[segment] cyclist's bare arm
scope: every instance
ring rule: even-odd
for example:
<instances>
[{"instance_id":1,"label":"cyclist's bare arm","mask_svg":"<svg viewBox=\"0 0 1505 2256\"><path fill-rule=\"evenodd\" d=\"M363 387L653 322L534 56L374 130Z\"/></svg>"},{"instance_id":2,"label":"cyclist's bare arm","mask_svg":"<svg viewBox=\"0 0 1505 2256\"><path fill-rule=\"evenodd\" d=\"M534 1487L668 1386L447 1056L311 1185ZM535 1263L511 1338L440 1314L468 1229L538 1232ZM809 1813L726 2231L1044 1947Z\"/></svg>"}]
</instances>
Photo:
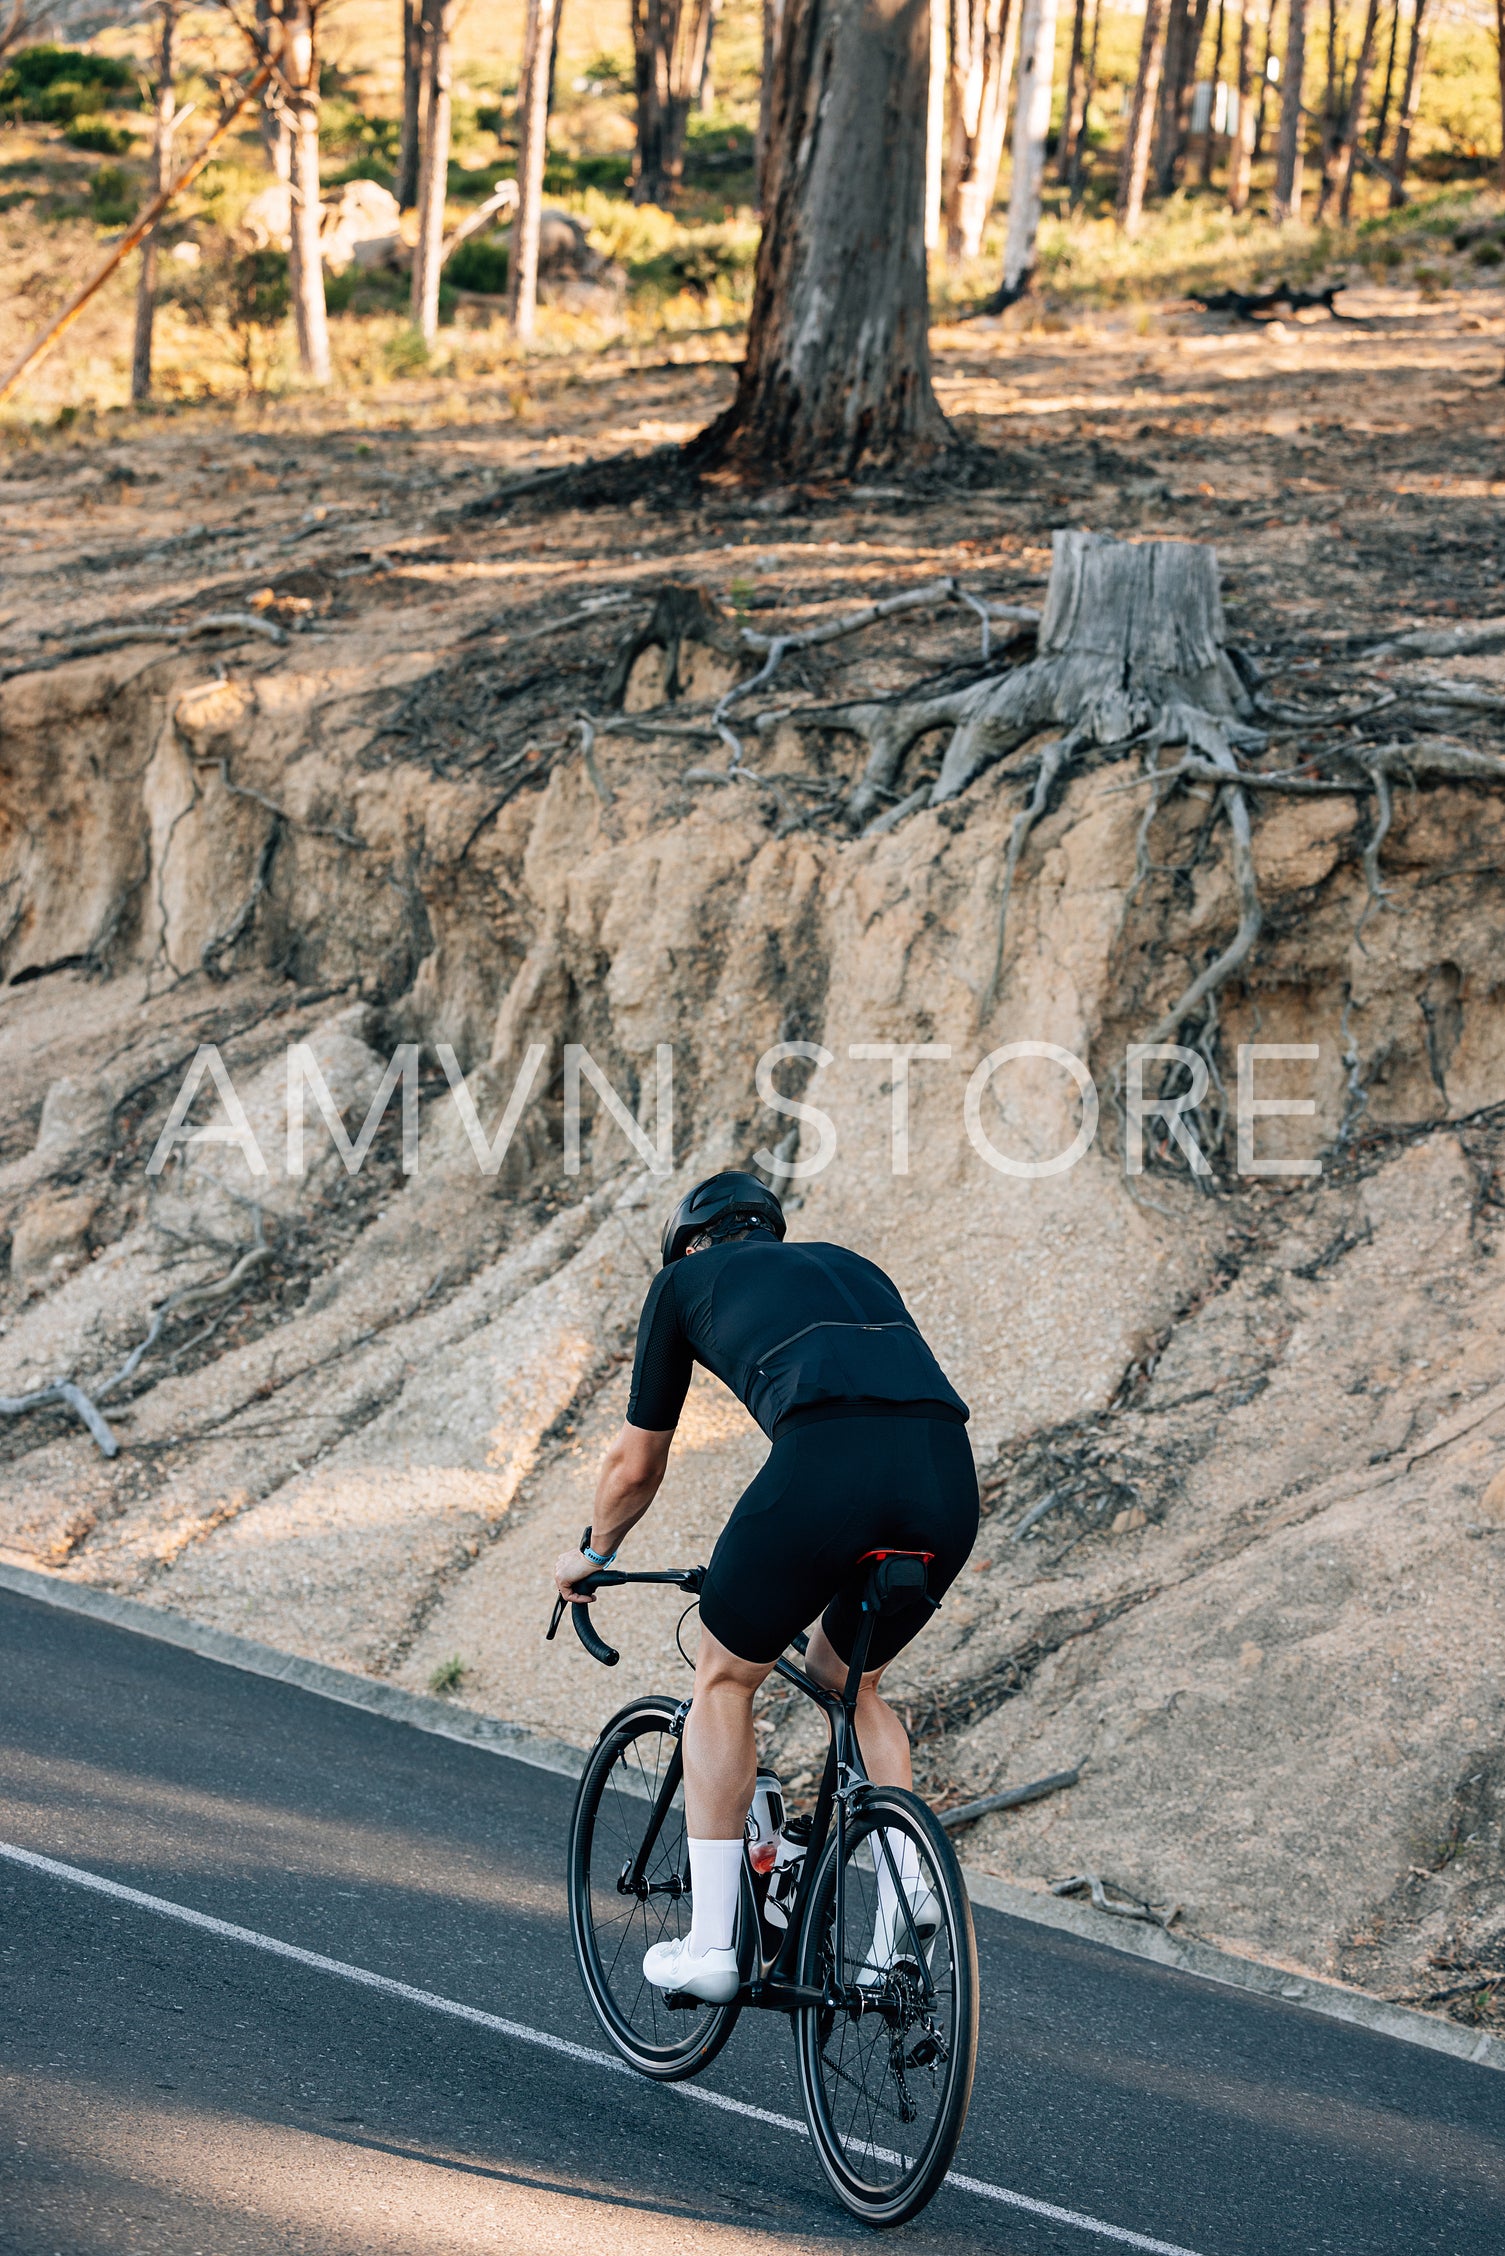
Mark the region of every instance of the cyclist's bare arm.
<instances>
[{"instance_id":1,"label":"cyclist's bare arm","mask_svg":"<svg viewBox=\"0 0 1505 2256\"><path fill-rule=\"evenodd\" d=\"M592 1513L591 1547L604 1557L614 1551L649 1509L663 1481L674 1431L649 1431L624 1423L608 1447L598 1478ZM562 1596L573 1597L573 1584L595 1571L578 1549L560 1554L555 1567L556 1584Z\"/></svg>"}]
</instances>

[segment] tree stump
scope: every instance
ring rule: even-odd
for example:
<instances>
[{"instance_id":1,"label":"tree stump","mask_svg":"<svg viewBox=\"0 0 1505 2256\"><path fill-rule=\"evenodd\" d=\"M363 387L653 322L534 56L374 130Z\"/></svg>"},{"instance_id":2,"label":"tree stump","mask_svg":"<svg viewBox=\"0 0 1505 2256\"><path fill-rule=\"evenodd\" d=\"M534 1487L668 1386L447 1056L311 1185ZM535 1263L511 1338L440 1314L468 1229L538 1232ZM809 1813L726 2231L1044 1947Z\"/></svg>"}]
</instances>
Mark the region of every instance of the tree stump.
<instances>
[{"instance_id":1,"label":"tree stump","mask_svg":"<svg viewBox=\"0 0 1505 2256\"><path fill-rule=\"evenodd\" d=\"M846 707L839 717L871 743L871 755L848 803L848 819L856 828L899 818L890 803L907 755L920 737L950 723L953 732L935 783L901 805L938 804L957 796L985 769L1049 728L1068 731L1073 751L1153 736L1161 743L1182 742L1209 757L1231 745L1262 746L1265 733L1251 727L1251 698L1226 650L1215 550L1180 542L1123 543L1087 532L1059 530L1053 535L1053 569L1032 663L936 696Z\"/></svg>"}]
</instances>

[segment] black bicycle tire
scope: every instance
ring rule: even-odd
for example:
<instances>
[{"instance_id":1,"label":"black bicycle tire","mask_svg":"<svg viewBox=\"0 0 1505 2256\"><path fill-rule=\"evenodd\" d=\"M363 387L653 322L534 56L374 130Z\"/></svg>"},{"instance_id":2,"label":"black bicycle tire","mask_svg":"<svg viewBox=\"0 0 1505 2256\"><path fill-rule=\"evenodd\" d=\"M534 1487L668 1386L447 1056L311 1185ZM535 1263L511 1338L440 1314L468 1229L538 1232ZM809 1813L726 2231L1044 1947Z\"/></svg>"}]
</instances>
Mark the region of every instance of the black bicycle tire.
<instances>
[{"instance_id":1,"label":"black bicycle tire","mask_svg":"<svg viewBox=\"0 0 1505 2256\"><path fill-rule=\"evenodd\" d=\"M923 2154L894 2190L877 2196L847 2167L834 2126L828 2124L826 2091L817 2066L821 2055L820 2008L805 2006L797 2010L795 2036L801 2091L813 2146L829 2184L847 2209L871 2227L893 2227L909 2221L934 2197L950 2167L967 2118L975 2072L978 2039L979 1999L976 1946L970 1901L951 1841L927 1805L914 1794L898 1788L866 1788L853 1808L853 1817L900 1817L920 1834L945 1898L957 2001L955 2042L944 2101ZM800 1982L811 1986L819 1982L824 1903L834 1876L837 1842L834 1826L809 1891L799 1946Z\"/></svg>"},{"instance_id":2,"label":"black bicycle tire","mask_svg":"<svg viewBox=\"0 0 1505 2256\"><path fill-rule=\"evenodd\" d=\"M725 2045L740 2014L740 2002L712 2009L692 2040L678 2046L644 2046L618 2009L600 1961L590 1909L589 1860L595 1820L607 1779L621 1747L645 1728L668 1732L678 1704L666 1696L646 1695L627 1704L605 1724L580 1779L570 1826L567 1869L567 1889L571 1934L581 1978L594 2014L617 2053L640 2073L656 2081L671 2082L693 2077L707 2067ZM756 1927L752 1899L744 1877L744 1903L740 1931L743 1938Z\"/></svg>"}]
</instances>

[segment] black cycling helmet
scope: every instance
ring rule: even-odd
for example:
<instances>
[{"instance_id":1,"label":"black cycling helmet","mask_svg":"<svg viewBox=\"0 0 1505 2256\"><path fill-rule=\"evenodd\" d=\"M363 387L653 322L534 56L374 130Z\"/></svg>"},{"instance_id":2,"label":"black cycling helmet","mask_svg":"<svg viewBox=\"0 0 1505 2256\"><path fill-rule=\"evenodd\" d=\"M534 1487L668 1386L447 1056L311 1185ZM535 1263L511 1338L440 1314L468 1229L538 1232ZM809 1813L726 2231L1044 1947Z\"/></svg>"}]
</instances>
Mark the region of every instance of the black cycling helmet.
<instances>
[{"instance_id":1,"label":"black cycling helmet","mask_svg":"<svg viewBox=\"0 0 1505 2256\"><path fill-rule=\"evenodd\" d=\"M699 1183L680 1200L666 1221L661 1244L662 1263L665 1267L684 1256L695 1239L709 1229L719 1235L730 1235L738 1224L760 1223L782 1241L787 1230L782 1206L774 1192L753 1174L740 1171L723 1171Z\"/></svg>"}]
</instances>

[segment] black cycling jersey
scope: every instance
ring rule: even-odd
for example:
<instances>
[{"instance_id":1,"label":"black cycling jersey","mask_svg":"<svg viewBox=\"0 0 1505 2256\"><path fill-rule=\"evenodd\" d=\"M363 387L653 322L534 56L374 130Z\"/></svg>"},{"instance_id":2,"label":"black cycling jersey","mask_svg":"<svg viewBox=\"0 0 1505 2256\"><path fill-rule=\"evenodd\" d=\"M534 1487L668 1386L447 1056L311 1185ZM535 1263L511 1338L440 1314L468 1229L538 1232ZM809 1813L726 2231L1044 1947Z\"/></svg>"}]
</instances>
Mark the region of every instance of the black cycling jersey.
<instances>
[{"instance_id":1,"label":"black cycling jersey","mask_svg":"<svg viewBox=\"0 0 1505 2256\"><path fill-rule=\"evenodd\" d=\"M678 1422L696 1360L725 1382L769 1436L793 1419L862 1411L905 1411L923 1405L930 1416L965 1422L968 1408L951 1386L890 1279L873 1263L846 1248L826 1243L788 1243L761 1234L687 1255L660 1272L648 1293L640 1322L627 1420L641 1430L668 1431Z\"/></svg>"}]
</instances>

